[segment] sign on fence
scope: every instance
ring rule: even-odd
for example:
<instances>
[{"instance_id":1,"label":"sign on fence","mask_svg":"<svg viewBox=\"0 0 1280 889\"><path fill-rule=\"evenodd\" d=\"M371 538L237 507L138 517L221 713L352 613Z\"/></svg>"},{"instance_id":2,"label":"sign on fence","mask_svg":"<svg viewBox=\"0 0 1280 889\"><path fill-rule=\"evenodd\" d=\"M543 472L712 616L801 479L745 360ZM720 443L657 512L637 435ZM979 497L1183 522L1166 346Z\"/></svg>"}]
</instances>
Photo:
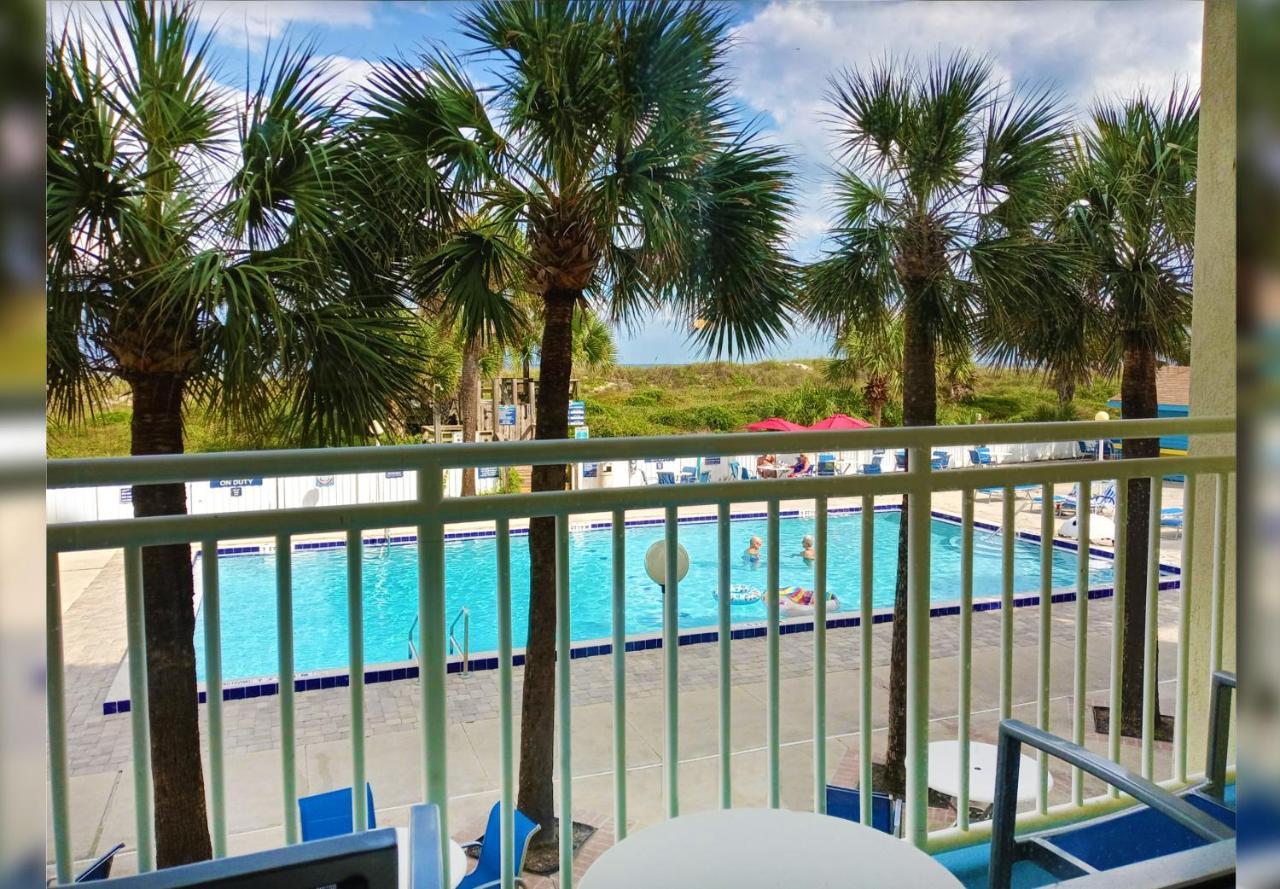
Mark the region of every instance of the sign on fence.
<instances>
[{"instance_id":1,"label":"sign on fence","mask_svg":"<svg viewBox=\"0 0 1280 889\"><path fill-rule=\"evenodd\" d=\"M390 471L385 472L385 477L388 479L395 479L404 477L404 471L400 470Z\"/></svg>"},{"instance_id":2,"label":"sign on fence","mask_svg":"<svg viewBox=\"0 0 1280 889\"><path fill-rule=\"evenodd\" d=\"M477 470L477 477L480 479L494 479L498 478L498 467L479 467Z\"/></svg>"},{"instance_id":3,"label":"sign on fence","mask_svg":"<svg viewBox=\"0 0 1280 889\"><path fill-rule=\"evenodd\" d=\"M585 417L585 403L582 401L570 401L568 411L568 424L571 426L581 426L586 424Z\"/></svg>"},{"instance_id":4,"label":"sign on fence","mask_svg":"<svg viewBox=\"0 0 1280 889\"><path fill-rule=\"evenodd\" d=\"M582 466L582 478L596 478L598 474L598 463L584 463Z\"/></svg>"},{"instance_id":5,"label":"sign on fence","mask_svg":"<svg viewBox=\"0 0 1280 889\"><path fill-rule=\"evenodd\" d=\"M247 487L261 486L263 483L263 478L251 478L247 479L219 479L210 481L210 487L213 489L224 489L228 488L233 489Z\"/></svg>"},{"instance_id":6,"label":"sign on fence","mask_svg":"<svg viewBox=\"0 0 1280 889\"><path fill-rule=\"evenodd\" d=\"M498 426L515 426L517 422L516 404L501 404L498 410Z\"/></svg>"},{"instance_id":7,"label":"sign on fence","mask_svg":"<svg viewBox=\"0 0 1280 889\"><path fill-rule=\"evenodd\" d=\"M589 429L586 425L576 426L574 433L574 439L589 439Z\"/></svg>"}]
</instances>

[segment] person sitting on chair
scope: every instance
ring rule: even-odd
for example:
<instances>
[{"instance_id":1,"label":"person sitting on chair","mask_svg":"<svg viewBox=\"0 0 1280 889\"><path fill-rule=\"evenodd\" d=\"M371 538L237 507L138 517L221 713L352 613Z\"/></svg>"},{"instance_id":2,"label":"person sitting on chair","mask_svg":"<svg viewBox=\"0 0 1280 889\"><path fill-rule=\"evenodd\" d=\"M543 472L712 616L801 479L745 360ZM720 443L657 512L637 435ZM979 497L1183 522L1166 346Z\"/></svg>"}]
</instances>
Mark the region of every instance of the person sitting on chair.
<instances>
[{"instance_id":1,"label":"person sitting on chair","mask_svg":"<svg viewBox=\"0 0 1280 889\"><path fill-rule=\"evenodd\" d=\"M797 458L796 462L792 465L790 472L790 477L798 477L806 475L811 471L812 467L807 454L801 452Z\"/></svg>"},{"instance_id":2,"label":"person sitting on chair","mask_svg":"<svg viewBox=\"0 0 1280 889\"><path fill-rule=\"evenodd\" d=\"M770 454L760 455L757 461L757 475L761 478L774 478L778 477L777 459L775 455Z\"/></svg>"}]
</instances>

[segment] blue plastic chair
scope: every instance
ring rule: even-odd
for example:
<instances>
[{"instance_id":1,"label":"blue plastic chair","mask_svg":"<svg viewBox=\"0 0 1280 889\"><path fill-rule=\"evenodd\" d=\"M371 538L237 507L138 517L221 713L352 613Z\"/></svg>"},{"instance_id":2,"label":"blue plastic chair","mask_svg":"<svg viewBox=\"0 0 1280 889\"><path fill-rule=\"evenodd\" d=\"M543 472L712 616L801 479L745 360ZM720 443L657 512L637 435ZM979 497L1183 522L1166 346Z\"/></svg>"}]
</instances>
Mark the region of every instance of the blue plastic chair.
<instances>
[{"instance_id":1,"label":"blue plastic chair","mask_svg":"<svg viewBox=\"0 0 1280 889\"><path fill-rule=\"evenodd\" d=\"M1097 442L1087 442L1083 440L1077 440L1078 456L1082 458L1097 459Z\"/></svg>"},{"instance_id":2,"label":"blue plastic chair","mask_svg":"<svg viewBox=\"0 0 1280 889\"><path fill-rule=\"evenodd\" d=\"M680 484L686 484L695 483L697 480L697 472L692 468L682 468L680 476Z\"/></svg>"},{"instance_id":3,"label":"blue plastic chair","mask_svg":"<svg viewBox=\"0 0 1280 889\"><path fill-rule=\"evenodd\" d=\"M900 471L905 471L907 468L907 453L905 449L895 451L895 461L896 469Z\"/></svg>"},{"instance_id":4,"label":"blue plastic chair","mask_svg":"<svg viewBox=\"0 0 1280 889\"><path fill-rule=\"evenodd\" d=\"M703 484L711 482L710 481L711 474L709 470L703 470L698 477L698 482Z\"/></svg>"},{"instance_id":5,"label":"blue plastic chair","mask_svg":"<svg viewBox=\"0 0 1280 889\"><path fill-rule=\"evenodd\" d=\"M126 845L122 842L117 844L89 866L72 881L78 883L107 880L110 876L114 858L117 853Z\"/></svg>"},{"instance_id":6,"label":"blue plastic chair","mask_svg":"<svg viewBox=\"0 0 1280 889\"><path fill-rule=\"evenodd\" d=\"M657 473L658 485L673 485L676 483L675 478L675 473L671 471L660 471Z\"/></svg>"},{"instance_id":7,"label":"blue plastic chair","mask_svg":"<svg viewBox=\"0 0 1280 889\"><path fill-rule=\"evenodd\" d=\"M300 798L298 802L302 840L308 841L354 833L352 788L348 787ZM368 828L373 829L377 827L371 786L366 782Z\"/></svg>"},{"instance_id":8,"label":"blue plastic chair","mask_svg":"<svg viewBox=\"0 0 1280 889\"><path fill-rule=\"evenodd\" d=\"M902 824L902 802L885 793L872 792L872 826L876 829L894 836L900 836ZM827 784L826 789L826 803L827 815L859 823L861 815L860 798L860 790Z\"/></svg>"},{"instance_id":9,"label":"blue plastic chair","mask_svg":"<svg viewBox=\"0 0 1280 889\"><path fill-rule=\"evenodd\" d=\"M746 475L741 472L741 464L737 461L730 461L729 465L730 471L730 476L731 480L737 480L744 479Z\"/></svg>"},{"instance_id":10,"label":"blue plastic chair","mask_svg":"<svg viewBox=\"0 0 1280 889\"><path fill-rule=\"evenodd\" d=\"M480 852L475 869L464 877L457 889L488 889L501 884L501 803L495 803L489 814L484 835L477 841L462 844L463 848L480 847ZM540 828L536 823L516 809L513 814L514 818L514 873L516 885L524 886L519 876L530 841Z\"/></svg>"},{"instance_id":11,"label":"blue plastic chair","mask_svg":"<svg viewBox=\"0 0 1280 889\"><path fill-rule=\"evenodd\" d=\"M941 469L945 469L949 467L950 456L949 452L938 450L932 451L931 468L936 470Z\"/></svg>"},{"instance_id":12,"label":"blue plastic chair","mask_svg":"<svg viewBox=\"0 0 1280 889\"><path fill-rule=\"evenodd\" d=\"M837 474L836 462L834 454L825 453L818 456L817 469L817 475L823 477L831 477Z\"/></svg>"},{"instance_id":13,"label":"blue plastic chair","mask_svg":"<svg viewBox=\"0 0 1280 889\"><path fill-rule=\"evenodd\" d=\"M991 465L992 461L991 453L987 447L982 446L969 449L970 460L973 465L983 467Z\"/></svg>"},{"instance_id":14,"label":"blue plastic chair","mask_svg":"<svg viewBox=\"0 0 1280 889\"><path fill-rule=\"evenodd\" d=\"M882 468L880 462L872 462L861 465L861 474L882 474Z\"/></svg>"}]
</instances>

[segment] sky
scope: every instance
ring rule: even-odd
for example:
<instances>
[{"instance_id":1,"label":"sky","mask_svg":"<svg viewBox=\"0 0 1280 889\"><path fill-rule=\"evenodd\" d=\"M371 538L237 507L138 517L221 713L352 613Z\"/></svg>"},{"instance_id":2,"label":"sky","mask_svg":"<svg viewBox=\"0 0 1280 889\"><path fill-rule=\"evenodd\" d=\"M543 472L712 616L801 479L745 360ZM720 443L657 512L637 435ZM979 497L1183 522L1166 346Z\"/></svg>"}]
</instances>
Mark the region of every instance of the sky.
<instances>
[{"instance_id":1,"label":"sky","mask_svg":"<svg viewBox=\"0 0 1280 889\"><path fill-rule=\"evenodd\" d=\"M996 74L1017 88L1050 87L1077 116L1085 116L1095 101L1116 99L1143 89L1165 96L1178 81L1198 87L1202 9L1199 0L1041 0L934 2L880 0L831 2L776 0L725 4L733 22L733 41L726 58L740 112L768 140L787 147L796 158L797 202L788 245L797 261L818 257L830 219L830 171L835 161L827 118L829 77L843 69L858 69L890 55L921 59L962 49L989 58ZM212 54L225 84L243 90L247 71L259 66L265 52L283 38L313 41L317 54L328 59L339 87L360 86L381 58L412 58L436 42L460 55L469 48L455 25L459 2L348 2L344 0L206 0L199 15L213 33ZM619 359L625 363L682 363L703 358L671 320L658 318L642 330L618 331ZM775 347L769 357L788 359L824 355L831 345L823 335L799 325L789 339ZM107 6L85 1L49 3L49 26L58 29L70 14L101 17ZM486 83L486 71L474 70L476 83Z\"/></svg>"}]
</instances>

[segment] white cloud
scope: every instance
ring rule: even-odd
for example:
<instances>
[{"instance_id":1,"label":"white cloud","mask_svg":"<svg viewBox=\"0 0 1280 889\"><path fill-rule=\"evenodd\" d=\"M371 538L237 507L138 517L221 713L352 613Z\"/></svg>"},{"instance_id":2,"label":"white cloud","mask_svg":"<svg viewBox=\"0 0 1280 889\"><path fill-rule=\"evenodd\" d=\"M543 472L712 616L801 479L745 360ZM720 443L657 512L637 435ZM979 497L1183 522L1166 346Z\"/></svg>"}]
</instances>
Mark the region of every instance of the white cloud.
<instances>
[{"instance_id":1,"label":"white cloud","mask_svg":"<svg viewBox=\"0 0 1280 889\"><path fill-rule=\"evenodd\" d=\"M1176 79L1198 86L1202 7L1198 2L987 2L823 3L774 0L736 28L729 57L738 97L747 107L773 121L771 140L792 147L800 163L799 204L791 232L797 249L814 247L822 229L815 220L830 218L829 195L823 193L824 170L835 160L836 145L825 117L831 109L825 98L830 76L843 68L860 68L891 55L921 59L962 49L991 58L995 75L1018 85L1048 84L1059 90L1078 115L1086 113L1095 99L1129 94L1139 87L1166 94Z\"/></svg>"},{"instance_id":2,"label":"white cloud","mask_svg":"<svg viewBox=\"0 0 1280 889\"><path fill-rule=\"evenodd\" d=\"M280 36L288 27L300 25L311 27L320 26L337 29L348 28L371 28L374 23L374 4L357 0L270 0L266 2L238 2L234 0L206 0L198 5L200 22L214 28L218 39L232 44L258 46L270 39Z\"/></svg>"}]
</instances>

